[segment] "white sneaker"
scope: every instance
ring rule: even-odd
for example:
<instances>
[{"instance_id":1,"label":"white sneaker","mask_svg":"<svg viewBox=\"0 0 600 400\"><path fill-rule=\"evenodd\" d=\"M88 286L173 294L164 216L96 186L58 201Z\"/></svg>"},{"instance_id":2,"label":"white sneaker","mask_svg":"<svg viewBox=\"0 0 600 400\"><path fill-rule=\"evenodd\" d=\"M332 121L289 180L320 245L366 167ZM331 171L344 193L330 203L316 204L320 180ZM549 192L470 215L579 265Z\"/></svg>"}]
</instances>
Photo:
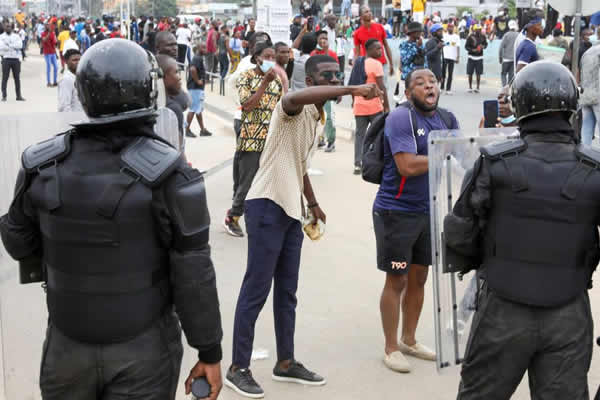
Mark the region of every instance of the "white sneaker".
<instances>
[{"instance_id":1,"label":"white sneaker","mask_svg":"<svg viewBox=\"0 0 600 400\"><path fill-rule=\"evenodd\" d=\"M397 372L406 373L410 372L411 368L410 364L404 355L400 351L396 351L389 354L386 354L383 359L383 363L390 369Z\"/></svg>"},{"instance_id":2,"label":"white sneaker","mask_svg":"<svg viewBox=\"0 0 600 400\"><path fill-rule=\"evenodd\" d=\"M446 95L453 95L453 92L449 90L447 90L446 93Z\"/></svg>"},{"instance_id":3,"label":"white sneaker","mask_svg":"<svg viewBox=\"0 0 600 400\"><path fill-rule=\"evenodd\" d=\"M418 343L412 346L408 346L401 341L399 341L399 345L400 351L406 355L425 360L430 361L436 361L436 353L422 344Z\"/></svg>"}]
</instances>

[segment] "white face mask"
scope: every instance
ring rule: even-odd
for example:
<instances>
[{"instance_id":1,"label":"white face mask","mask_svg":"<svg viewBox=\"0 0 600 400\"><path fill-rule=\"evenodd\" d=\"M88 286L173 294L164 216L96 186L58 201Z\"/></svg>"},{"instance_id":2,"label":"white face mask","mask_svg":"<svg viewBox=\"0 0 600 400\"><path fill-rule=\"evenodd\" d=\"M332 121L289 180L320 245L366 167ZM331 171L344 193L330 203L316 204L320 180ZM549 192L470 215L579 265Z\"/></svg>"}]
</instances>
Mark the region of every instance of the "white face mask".
<instances>
[{"instance_id":1,"label":"white face mask","mask_svg":"<svg viewBox=\"0 0 600 400\"><path fill-rule=\"evenodd\" d=\"M275 62L273 61L267 60L263 60L261 66L260 64L260 68L264 74L265 73L268 72L273 66L274 68Z\"/></svg>"}]
</instances>

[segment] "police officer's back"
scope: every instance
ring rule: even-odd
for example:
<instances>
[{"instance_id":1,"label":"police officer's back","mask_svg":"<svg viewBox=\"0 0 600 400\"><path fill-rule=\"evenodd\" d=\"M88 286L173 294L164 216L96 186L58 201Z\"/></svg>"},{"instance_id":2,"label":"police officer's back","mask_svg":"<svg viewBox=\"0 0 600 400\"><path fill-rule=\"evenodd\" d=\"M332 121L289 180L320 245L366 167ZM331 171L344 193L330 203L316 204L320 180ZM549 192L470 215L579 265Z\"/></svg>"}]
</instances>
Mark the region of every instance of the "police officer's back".
<instances>
[{"instance_id":1,"label":"police officer's back","mask_svg":"<svg viewBox=\"0 0 600 400\"><path fill-rule=\"evenodd\" d=\"M513 108L518 119L521 139L485 146L474 168L474 179L467 187L465 194L445 221L445 231L449 234L448 245L458 252L478 259L484 281L463 364L458 399L509 399L527 370L533 399L589 399L587 377L592 351L592 320L587 290L598 261L598 226L600 214L600 153L578 144L568 118L577 110L578 94L576 83L570 72L560 64L540 61L524 68L516 77L512 89Z\"/></svg>"},{"instance_id":2,"label":"police officer's back","mask_svg":"<svg viewBox=\"0 0 600 400\"><path fill-rule=\"evenodd\" d=\"M94 44L81 59L77 74L78 95L90 120L75 125L74 129L28 148L22 155L23 166L18 176L14 200L7 215L0 220L0 230L7 252L21 263L21 282L46 280L49 321L41 368L40 386L44 400L174 399L182 357L180 320L189 344L198 350L199 361L190 374L191 378L207 374L215 399L221 386L220 365L222 332L215 278L208 242L209 218L202 174L187 165L180 153L153 133L158 68L153 57L133 42L119 39Z\"/></svg>"}]
</instances>

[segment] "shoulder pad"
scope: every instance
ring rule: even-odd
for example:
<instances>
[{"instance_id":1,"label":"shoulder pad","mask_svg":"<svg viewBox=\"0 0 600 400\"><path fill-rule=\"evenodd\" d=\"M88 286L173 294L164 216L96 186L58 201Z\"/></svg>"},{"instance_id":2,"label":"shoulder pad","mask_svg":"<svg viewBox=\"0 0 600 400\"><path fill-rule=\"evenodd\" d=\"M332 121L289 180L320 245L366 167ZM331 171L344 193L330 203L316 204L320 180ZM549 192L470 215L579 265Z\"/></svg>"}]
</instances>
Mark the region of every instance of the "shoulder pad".
<instances>
[{"instance_id":1,"label":"shoulder pad","mask_svg":"<svg viewBox=\"0 0 600 400\"><path fill-rule=\"evenodd\" d=\"M177 167L177 162L180 158L181 153L172 147L161 141L147 137L141 137L126 148L121 154L121 160L125 165L129 169L141 178L144 183L150 186L156 186Z\"/></svg>"},{"instance_id":2,"label":"shoulder pad","mask_svg":"<svg viewBox=\"0 0 600 400\"><path fill-rule=\"evenodd\" d=\"M500 142L495 142L482 147L480 149L481 154L490 159L495 160L508 156L513 155L517 155L527 149L527 143L521 139L515 139L513 140L508 140Z\"/></svg>"},{"instance_id":3,"label":"shoulder pad","mask_svg":"<svg viewBox=\"0 0 600 400\"><path fill-rule=\"evenodd\" d=\"M173 216L176 228L174 239L174 246L179 249L190 249L202 247L208 243L210 221L210 217L206 197L204 179L201 173L192 169L188 169L183 175L186 179L170 179L167 183L165 189L165 194L169 208Z\"/></svg>"},{"instance_id":4,"label":"shoulder pad","mask_svg":"<svg viewBox=\"0 0 600 400\"><path fill-rule=\"evenodd\" d=\"M583 144L579 144L575 149L575 153L578 159L583 162L591 164L595 168L600 168L600 151L589 146Z\"/></svg>"},{"instance_id":5,"label":"shoulder pad","mask_svg":"<svg viewBox=\"0 0 600 400\"><path fill-rule=\"evenodd\" d=\"M65 158L70 153L70 131L65 134L61 134L36 144L30 146L26 148L22 155L22 164L25 170L29 173L33 172L40 167L51 162L59 161Z\"/></svg>"}]
</instances>

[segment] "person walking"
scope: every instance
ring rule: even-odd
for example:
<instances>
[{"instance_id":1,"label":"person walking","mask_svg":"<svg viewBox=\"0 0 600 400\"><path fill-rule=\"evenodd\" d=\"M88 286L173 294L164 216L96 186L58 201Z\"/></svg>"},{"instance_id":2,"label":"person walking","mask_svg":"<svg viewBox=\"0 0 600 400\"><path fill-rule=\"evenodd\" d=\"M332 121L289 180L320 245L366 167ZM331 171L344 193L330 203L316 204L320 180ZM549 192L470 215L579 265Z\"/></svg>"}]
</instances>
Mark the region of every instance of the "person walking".
<instances>
[{"instance_id":1,"label":"person walking","mask_svg":"<svg viewBox=\"0 0 600 400\"><path fill-rule=\"evenodd\" d=\"M59 48L59 56L61 64L61 68L60 73L64 73L65 65L65 61L63 53L64 49L64 43L68 40L70 36L70 32L69 27L67 24L62 24L60 28L59 27L60 32L57 37L57 40Z\"/></svg>"},{"instance_id":2,"label":"person walking","mask_svg":"<svg viewBox=\"0 0 600 400\"><path fill-rule=\"evenodd\" d=\"M366 78L366 84L375 84L383 95L383 101L379 98L366 99L360 96L353 97L353 113L355 117L356 127L354 141L354 175L360 175L362 170L363 142L369 126L376 118L384 112L389 112L390 109L386 87L384 83L384 71L383 66L379 60L383 51L381 44L377 39L369 39L366 44L367 51L367 55L364 62L364 67Z\"/></svg>"},{"instance_id":3,"label":"person walking","mask_svg":"<svg viewBox=\"0 0 600 400\"><path fill-rule=\"evenodd\" d=\"M54 30L50 24L46 24L44 32L42 34L42 48L44 56L46 67L46 71L47 87L57 87L57 68L56 48L57 40L55 35ZM50 79L50 70L52 66L53 72L53 80Z\"/></svg>"},{"instance_id":4,"label":"person walking","mask_svg":"<svg viewBox=\"0 0 600 400\"><path fill-rule=\"evenodd\" d=\"M514 76L514 62L515 50L514 46L516 40L519 35L517 31L517 22L511 19L508 23L509 31L504 34L499 48L499 61L501 65L501 77L502 87L506 86L510 82L511 82Z\"/></svg>"},{"instance_id":5,"label":"person walking","mask_svg":"<svg viewBox=\"0 0 600 400\"><path fill-rule=\"evenodd\" d=\"M191 104L187 116L187 120L186 137L193 137L196 135L191 132L191 125L195 116L199 125L201 130L198 136L212 136L212 133L205 128L202 113L204 109L205 93L204 91L206 79L205 80L206 73L204 65L204 57L206 50L206 45L202 43L196 46L195 54L189 67L189 73L187 83L188 92L191 98Z\"/></svg>"},{"instance_id":6,"label":"person walking","mask_svg":"<svg viewBox=\"0 0 600 400\"><path fill-rule=\"evenodd\" d=\"M2 101L7 101L7 84L11 71L13 76L17 101L25 101L21 94L21 83L20 79L21 63L21 56L23 43L19 35L13 32L14 30L14 23L7 23L4 27L4 33L0 34L0 54L2 57L2 81L1 85L2 95Z\"/></svg>"},{"instance_id":7,"label":"person walking","mask_svg":"<svg viewBox=\"0 0 600 400\"><path fill-rule=\"evenodd\" d=\"M217 41L218 57L220 69L220 73L221 79L224 79L228 72L229 68L229 60L228 56L229 50L229 40L230 42L229 33L229 28L224 24L220 29L220 33L219 37Z\"/></svg>"},{"instance_id":8,"label":"person walking","mask_svg":"<svg viewBox=\"0 0 600 400\"><path fill-rule=\"evenodd\" d=\"M377 39L385 50L385 54L382 54L379 60L384 66L388 68L389 75L393 75L393 60L392 53L387 41L385 29L381 24L374 22L372 13L368 5L362 5L360 8L360 27L353 33L354 41L354 53L355 57L364 56L366 55L366 50L365 46L367 41L372 38Z\"/></svg>"},{"instance_id":9,"label":"person walking","mask_svg":"<svg viewBox=\"0 0 600 400\"><path fill-rule=\"evenodd\" d=\"M233 37L230 40L229 44L230 68L230 73L234 73L236 70L241 60L242 48L241 32L242 31L238 30L233 33Z\"/></svg>"},{"instance_id":10,"label":"person walking","mask_svg":"<svg viewBox=\"0 0 600 400\"><path fill-rule=\"evenodd\" d=\"M488 44L485 36L482 32L482 28L479 24L475 24L472 29L472 33L466 39L465 47L468 53L467 67L467 71L469 87L468 92L470 93L474 92L479 94L481 77L484 71L483 53ZM472 89L473 74L475 73L476 77L476 89Z\"/></svg>"},{"instance_id":11,"label":"person walking","mask_svg":"<svg viewBox=\"0 0 600 400\"><path fill-rule=\"evenodd\" d=\"M192 36L192 31L188 28L188 24L184 23L182 26L177 29L175 33L178 51L177 52L177 61L181 69L185 63L187 56L188 64L191 60L191 57L189 57L189 47L191 42Z\"/></svg>"},{"instance_id":12,"label":"person walking","mask_svg":"<svg viewBox=\"0 0 600 400\"><path fill-rule=\"evenodd\" d=\"M542 18L538 17L530 20L524 28L526 35L526 39L520 42L520 43L516 49L515 55L516 67L515 74L518 74L519 71L527 65L540 59L537 49L536 42L537 38L543 33L542 22Z\"/></svg>"},{"instance_id":13,"label":"person walking","mask_svg":"<svg viewBox=\"0 0 600 400\"><path fill-rule=\"evenodd\" d=\"M418 68L422 68L426 66L426 59L422 41L423 27L421 23L417 22L412 22L407 25L407 32L408 38L400 43L399 50L400 50L401 72L401 81L403 82L412 71ZM401 87L401 82L398 82L395 89L394 98L396 103L400 103L405 93L404 87Z\"/></svg>"},{"instance_id":14,"label":"person walking","mask_svg":"<svg viewBox=\"0 0 600 400\"><path fill-rule=\"evenodd\" d=\"M441 91L445 90L446 95L452 95L452 89L451 91L454 67L454 65L459 64L460 56L460 51L459 47L460 43L460 39L459 35L455 33L455 26L450 22L447 27L447 31L444 35L443 39L444 43L443 52L443 61L442 72Z\"/></svg>"}]
</instances>

